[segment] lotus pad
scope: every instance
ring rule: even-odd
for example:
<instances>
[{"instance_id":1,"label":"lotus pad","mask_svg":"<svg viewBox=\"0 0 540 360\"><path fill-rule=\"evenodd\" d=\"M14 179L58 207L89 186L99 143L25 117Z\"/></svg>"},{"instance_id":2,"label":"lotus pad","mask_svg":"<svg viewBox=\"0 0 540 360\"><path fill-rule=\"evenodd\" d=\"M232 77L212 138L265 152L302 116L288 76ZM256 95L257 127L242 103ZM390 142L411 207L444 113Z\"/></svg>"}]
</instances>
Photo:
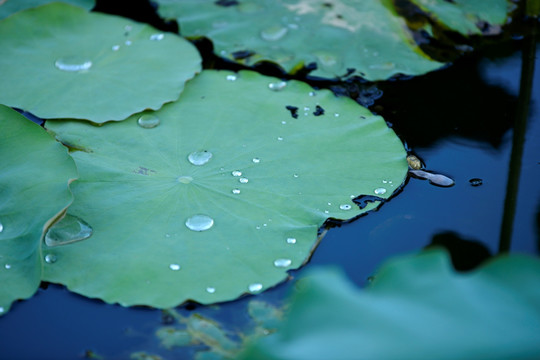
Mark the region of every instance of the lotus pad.
<instances>
[{"instance_id":1,"label":"lotus pad","mask_svg":"<svg viewBox=\"0 0 540 360\"><path fill-rule=\"evenodd\" d=\"M18 11L52 2L55 0L4 0L0 2L0 20ZM62 2L71 3L82 7L88 10L92 9L95 4L95 0L61 0Z\"/></svg>"},{"instance_id":2,"label":"lotus pad","mask_svg":"<svg viewBox=\"0 0 540 360\"><path fill-rule=\"evenodd\" d=\"M245 359L315 360L330 359L540 359L540 261L536 258L520 255L498 258L473 273L462 275L453 272L447 254L438 250L417 256L393 260L379 271L372 286L362 292L357 289L339 273L321 269L313 272L297 284L299 292L293 295L290 311L278 331L252 345L240 358Z\"/></svg>"},{"instance_id":3,"label":"lotus pad","mask_svg":"<svg viewBox=\"0 0 540 360\"><path fill-rule=\"evenodd\" d=\"M20 12L0 21L0 46L3 50L0 62L2 77L0 84L0 103L26 110L42 118L68 118L87 119L97 122L126 119L129 115L149 108L156 109L166 102L176 100L183 89L185 81L200 70L200 57L196 49L187 41L172 34L163 34L152 28L120 17L88 12L82 8L62 3L53 3Z\"/></svg>"},{"instance_id":4,"label":"lotus pad","mask_svg":"<svg viewBox=\"0 0 540 360\"><path fill-rule=\"evenodd\" d=\"M506 22L508 14L513 6L508 0L488 0L478 1L456 0L451 1L443 0L410 0L423 10L428 12L433 18L448 28L464 35L481 34L484 23L495 25L502 25Z\"/></svg>"},{"instance_id":5,"label":"lotus pad","mask_svg":"<svg viewBox=\"0 0 540 360\"><path fill-rule=\"evenodd\" d=\"M407 170L403 145L384 121L350 99L336 97L329 91L314 92L307 84L294 81L286 83L248 71L238 73L205 71L189 82L179 101L166 105L156 112L133 116L123 122L108 123L100 127L78 121L47 121L46 125L63 143L80 150L72 153L80 172L80 179L71 185L76 199L67 212L85 221L93 228L93 235L86 240L48 249L58 258L57 262L45 267L45 279L62 283L78 293L126 305L143 304L159 307L171 307L190 299L203 303L231 300L246 292L257 293L286 279L286 270L298 268L305 262L316 244L318 229L328 217L351 219L376 206L374 202L361 211L351 199L365 193L387 199L403 181Z\"/></svg>"},{"instance_id":6,"label":"lotus pad","mask_svg":"<svg viewBox=\"0 0 540 360\"><path fill-rule=\"evenodd\" d=\"M57 142L38 125L29 121L17 112L0 104L0 154L2 158L0 167L0 315L6 312L14 300L31 297L37 289L41 280L41 251L40 240L45 224L71 202L72 196L68 188L68 181L76 177L76 169L74 163L63 146Z\"/></svg>"},{"instance_id":7,"label":"lotus pad","mask_svg":"<svg viewBox=\"0 0 540 360\"><path fill-rule=\"evenodd\" d=\"M396 74L419 75L438 68L444 65L427 57L415 44L402 18L398 17L390 0L366 0L362 1L342 0L287 0L241 1L232 6L220 6L215 0L159 0L159 12L164 16L177 18L184 36L195 37L206 36L213 41L215 50L224 57L251 65L262 60L275 62L288 72L293 72L304 64L316 63L318 68L309 75L331 78L347 75L349 68L355 69L354 75L360 75L370 80L384 80ZM255 53L247 58L237 55L247 51Z\"/></svg>"}]
</instances>

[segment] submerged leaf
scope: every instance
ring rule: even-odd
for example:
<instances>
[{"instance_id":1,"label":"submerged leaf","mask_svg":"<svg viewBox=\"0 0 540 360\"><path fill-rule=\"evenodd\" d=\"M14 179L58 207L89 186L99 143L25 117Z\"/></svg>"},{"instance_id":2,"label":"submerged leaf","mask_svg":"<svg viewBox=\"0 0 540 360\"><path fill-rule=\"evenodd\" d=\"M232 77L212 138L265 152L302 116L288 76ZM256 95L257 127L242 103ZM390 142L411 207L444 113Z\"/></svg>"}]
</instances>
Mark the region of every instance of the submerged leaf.
<instances>
[{"instance_id":1,"label":"submerged leaf","mask_svg":"<svg viewBox=\"0 0 540 360\"><path fill-rule=\"evenodd\" d=\"M7 312L14 300L31 297L37 289L41 280L41 263L47 259L54 261L48 251L42 251L40 242L45 224L71 203L72 196L68 188L68 181L78 176L75 165L64 147L57 142L38 125L29 121L17 112L0 104L0 155L2 159L0 165L0 315Z\"/></svg>"},{"instance_id":2,"label":"submerged leaf","mask_svg":"<svg viewBox=\"0 0 540 360\"><path fill-rule=\"evenodd\" d=\"M340 273L323 269L315 270L297 283L298 292L293 294L290 312L277 332L251 344L240 359L316 360L326 359L535 359L540 357L540 261L536 258L519 255L497 258L478 270L464 275L453 272L447 253L437 250L415 256L392 260L381 268L371 286L363 291L358 290Z\"/></svg>"},{"instance_id":3,"label":"submerged leaf","mask_svg":"<svg viewBox=\"0 0 540 360\"><path fill-rule=\"evenodd\" d=\"M352 199L360 195L380 193L380 199L387 199L403 182L407 169L404 146L383 120L348 98L337 98L328 90L316 92L306 84L292 80L280 91L272 91L267 85L279 80L247 71L238 73L205 71L188 83L180 99L155 112L133 116L122 122L107 123L99 127L76 121L47 121L46 126L63 142L85 150L72 152L80 172L80 180L71 185L76 199L68 213L83 220L93 228L93 235L86 240L54 247L57 262L44 268L45 280L61 283L78 293L125 305L143 304L164 308L175 306L189 299L202 303L210 303L234 299L244 293L258 293L286 279L288 270L300 267L309 257L317 243L318 230L328 217L348 220L376 207L381 201L374 201L361 210ZM140 125L137 119L150 114L159 119L159 125L149 128ZM286 107L295 106L299 111L295 119ZM325 110L324 115L314 116L317 105Z\"/></svg>"},{"instance_id":4,"label":"submerged leaf","mask_svg":"<svg viewBox=\"0 0 540 360\"><path fill-rule=\"evenodd\" d=\"M0 47L3 51L0 61L2 80L0 84L0 103L28 111L42 118L67 118L86 119L99 123L114 120L122 120L134 113L149 109L159 109L164 103L176 100L183 89L184 83L200 70L200 57L195 47L185 40L173 34L163 34L149 26L115 16L88 12L82 8L62 3L53 3L20 12L0 21Z\"/></svg>"}]
</instances>

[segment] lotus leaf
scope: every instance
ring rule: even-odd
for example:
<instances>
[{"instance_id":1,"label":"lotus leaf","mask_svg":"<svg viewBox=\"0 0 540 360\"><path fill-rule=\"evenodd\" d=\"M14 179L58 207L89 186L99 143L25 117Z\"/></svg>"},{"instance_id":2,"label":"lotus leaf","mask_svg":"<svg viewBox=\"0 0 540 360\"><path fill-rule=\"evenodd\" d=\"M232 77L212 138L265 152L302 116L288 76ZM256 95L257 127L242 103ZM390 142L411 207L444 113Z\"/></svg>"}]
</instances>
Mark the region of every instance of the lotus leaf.
<instances>
[{"instance_id":1,"label":"lotus leaf","mask_svg":"<svg viewBox=\"0 0 540 360\"><path fill-rule=\"evenodd\" d=\"M207 70L191 80L179 100L166 105L158 111L138 114L122 122L110 122L99 127L85 122L52 120L45 123L61 142L74 149L72 155L80 171L80 179L72 184L75 200L68 213L83 220L93 228L93 235L86 240L49 248L58 260L44 267L44 279L64 284L80 294L126 305L144 304L162 308L172 307L190 299L202 303L211 303L233 299L247 292L257 293L284 280L289 269L295 269L305 263L317 243L318 230L328 217L349 220L377 206L379 201L361 209L352 201L356 196L375 193L385 200L401 185L406 175L407 167L403 145L381 117L374 115L348 98L336 98L329 90L315 91L307 84L295 81L285 82L248 71L237 73Z\"/></svg>"},{"instance_id":2,"label":"lotus leaf","mask_svg":"<svg viewBox=\"0 0 540 360\"><path fill-rule=\"evenodd\" d=\"M484 24L497 25L502 25L506 23L507 17L513 6L511 2L507 0L491 0L477 1L455 0L451 1L441 0L410 0L416 5L430 14L437 21L449 29L456 31L464 35L478 34L482 34L482 28Z\"/></svg>"},{"instance_id":3,"label":"lotus leaf","mask_svg":"<svg viewBox=\"0 0 540 360\"><path fill-rule=\"evenodd\" d=\"M221 6L215 0L159 0L159 12L164 16L176 18L180 24L183 35L189 37L208 37L213 41L215 51L226 58L250 65L262 60L275 62L288 72L293 72L304 64L316 63L318 68L309 75L332 78L346 76L351 68L356 69L353 74L362 76L370 80L383 80L397 74L418 75L440 68L443 64L431 59L421 51L415 43L402 18L397 15L390 0L290 0L242 1L232 6Z\"/></svg>"},{"instance_id":4,"label":"lotus leaf","mask_svg":"<svg viewBox=\"0 0 540 360\"><path fill-rule=\"evenodd\" d=\"M540 357L540 260L519 254L497 258L472 273L458 274L453 271L447 254L438 249L417 256L391 260L376 274L374 283L364 291L358 290L340 273L326 269L313 270L308 276L297 283L298 292L293 295L290 312L277 332L252 344L243 354L242 359L311 359L535 359Z\"/></svg>"},{"instance_id":5,"label":"lotus leaf","mask_svg":"<svg viewBox=\"0 0 540 360\"><path fill-rule=\"evenodd\" d=\"M78 176L75 165L64 147L56 141L39 126L29 121L17 112L0 104L0 152L2 159L0 168L0 315L8 311L13 301L32 296L39 286L41 279L41 264L43 260L40 241L45 224L71 203L72 196L68 188L68 181Z\"/></svg>"},{"instance_id":6,"label":"lotus leaf","mask_svg":"<svg viewBox=\"0 0 540 360\"><path fill-rule=\"evenodd\" d=\"M0 20L16 12L29 8L34 7L55 1L53 0L4 0L0 2ZM92 9L95 5L95 0L61 0L60 1L77 5L84 8L88 10Z\"/></svg>"},{"instance_id":7,"label":"lotus leaf","mask_svg":"<svg viewBox=\"0 0 540 360\"><path fill-rule=\"evenodd\" d=\"M99 123L112 120L123 120L134 113L148 109L159 109L163 104L177 99L187 80L200 70L200 57L196 49L188 42L174 34L163 34L152 28L120 17L96 13L89 13L82 8L62 3L52 3L20 12L0 21L0 46L3 50L0 62L2 77L0 84L0 103L28 111L42 118L68 118L87 119Z\"/></svg>"}]
</instances>

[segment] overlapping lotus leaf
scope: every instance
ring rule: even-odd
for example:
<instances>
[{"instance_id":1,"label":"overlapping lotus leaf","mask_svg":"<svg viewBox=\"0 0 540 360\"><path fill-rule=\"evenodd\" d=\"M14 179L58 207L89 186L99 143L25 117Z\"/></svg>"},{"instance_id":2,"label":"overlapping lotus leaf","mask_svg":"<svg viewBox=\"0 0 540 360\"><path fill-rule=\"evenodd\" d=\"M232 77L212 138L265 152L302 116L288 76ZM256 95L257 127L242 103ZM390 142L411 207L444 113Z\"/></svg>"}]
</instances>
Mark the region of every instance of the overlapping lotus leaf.
<instances>
[{"instance_id":1,"label":"overlapping lotus leaf","mask_svg":"<svg viewBox=\"0 0 540 360\"><path fill-rule=\"evenodd\" d=\"M55 0L2 0L4 1L0 1L0 20L12 14L22 10L41 5L49 3L55 1ZM95 0L56 0L57 1L68 3L82 7L88 10L92 9L95 5Z\"/></svg>"},{"instance_id":2,"label":"overlapping lotus leaf","mask_svg":"<svg viewBox=\"0 0 540 360\"><path fill-rule=\"evenodd\" d=\"M537 258L521 255L514 255L497 258L476 271L466 274L455 274L446 253L436 250L414 257L395 259L388 263L376 274L374 284L362 292L344 278L343 274L325 269L315 270L296 285L298 292L293 295L290 310L282 324L274 334L260 339L246 350L241 359L313 360L334 358L343 359L513 359L535 359L540 357L540 289L537 285L540 280L540 262Z\"/></svg>"},{"instance_id":3,"label":"overlapping lotus leaf","mask_svg":"<svg viewBox=\"0 0 540 360\"><path fill-rule=\"evenodd\" d=\"M172 307L190 299L202 303L211 303L235 299L244 293L258 293L286 279L288 270L297 268L306 262L317 243L318 230L327 218L351 219L377 206L378 200L361 210L352 199L365 193L387 199L403 182L407 169L403 145L381 117L374 115L348 98L336 98L329 90L315 91L307 84L295 81L286 83L248 71L234 73L207 70L191 80L179 100L156 111L133 116L122 122L110 122L99 127L76 121L47 121L46 126L66 145L79 150L71 153L80 171L80 179L71 185L76 199L67 212L93 227L93 235L85 240L47 248L45 252L58 258L54 264L45 264L45 280L61 283L80 294L126 305L144 304L159 307Z\"/></svg>"},{"instance_id":4,"label":"overlapping lotus leaf","mask_svg":"<svg viewBox=\"0 0 540 360\"><path fill-rule=\"evenodd\" d=\"M318 66L310 75L328 78L342 77L349 73L349 69L355 70L352 74L362 76L370 80L384 80L397 74L418 75L440 68L442 64L431 59L421 51L415 43L403 19L396 14L394 6L390 0L275 0L230 2L232 6L222 6L217 0L159 0L159 11L163 16L176 18L180 24L182 35L189 37L209 37L213 42L215 51L223 57L251 65L264 59L279 64L286 72L293 72L303 65L314 63Z\"/></svg>"},{"instance_id":5,"label":"overlapping lotus leaf","mask_svg":"<svg viewBox=\"0 0 540 360\"><path fill-rule=\"evenodd\" d=\"M501 26L505 24L509 13L514 6L509 0L490 0L478 1L456 0L451 1L441 0L410 0L410 1L429 14L437 21L447 28L465 35L480 35L485 24Z\"/></svg>"},{"instance_id":6,"label":"overlapping lotus leaf","mask_svg":"<svg viewBox=\"0 0 540 360\"><path fill-rule=\"evenodd\" d=\"M183 89L185 82L200 70L200 57L195 47L185 40L173 34L163 34L149 26L114 16L88 12L82 8L62 3L52 3L20 12L0 21L0 46L3 50L0 62L2 77L0 84L0 103L28 111L42 118L68 118L87 119L100 123L112 120L123 120L134 113L148 109L159 109L164 103L176 100Z\"/></svg>"},{"instance_id":7,"label":"overlapping lotus leaf","mask_svg":"<svg viewBox=\"0 0 540 360\"><path fill-rule=\"evenodd\" d=\"M15 111L0 104L0 154L2 159L0 166L0 316L8 311L13 301L30 297L37 289L41 281L42 257L40 240L45 225L68 205L73 199L68 187L68 181L77 177L75 165L65 148L39 126L31 122Z\"/></svg>"}]
</instances>

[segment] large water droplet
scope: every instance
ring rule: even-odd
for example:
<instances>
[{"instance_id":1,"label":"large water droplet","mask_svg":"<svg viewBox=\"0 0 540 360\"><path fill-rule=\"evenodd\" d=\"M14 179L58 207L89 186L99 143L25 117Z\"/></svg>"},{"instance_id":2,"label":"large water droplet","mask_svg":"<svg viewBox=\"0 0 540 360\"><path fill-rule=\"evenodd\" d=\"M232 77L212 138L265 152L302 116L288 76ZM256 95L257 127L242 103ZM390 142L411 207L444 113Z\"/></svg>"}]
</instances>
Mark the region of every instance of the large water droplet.
<instances>
[{"instance_id":1,"label":"large water droplet","mask_svg":"<svg viewBox=\"0 0 540 360\"><path fill-rule=\"evenodd\" d=\"M204 151L199 151L193 152L188 155L188 161L194 165L200 166L205 164L212 158L213 154L209 151L203 150Z\"/></svg>"},{"instance_id":2,"label":"large water droplet","mask_svg":"<svg viewBox=\"0 0 540 360\"><path fill-rule=\"evenodd\" d=\"M148 129L157 127L160 123L160 119L157 116L149 114L142 114L137 121L138 125L144 128Z\"/></svg>"},{"instance_id":3,"label":"large water droplet","mask_svg":"<svg viewBox=\"0 0 540 360\"><path fill-rule=\"evenodd\" d=\"M242 172L238 170L235 170L231 172L232 175L236 177L238 177L242 175Z\"/></svg>"},{"instance_id":4,"label":"large water droplet","mask_svg":"<svg viewBox=\"0 0 540 360\"><path fill-rule=\"evenodd\" d=\"M214 220L208 216L199 214L191 217L186 220L185 224L190 230L197 231L204 231L210 229L214 224Z\"/></svg>"},{"instance_id":5,"label":"large water droplet","mask_svg":"<svg viewBox=\"0 0 540 360\"><path fill-rule=\"evenodd\" d=\"M178 264L170 264L169 267L171 270L176 271L180 270L181 266Z\"/></svg>"},{"instance_id":6,"label":"large water droplet","mask_svg":"<svg viewBox=\"0 0 540 360\"><path fill-rule=\"evenodd\" d=\"M286 239L286 242L289 244L295 244L297 241L297 239L292 237L290 237Z\"/></svg>"},{"instance_id":7,"label":"large water droplet","mask_svg":"<svg viewBox=\"0 0 540 360\"><path fill-rule=\"evenodd\" d=\"M163 33L159 33L157 34L153 34L150 36L150 40L155 41L160 41L164 38L164 34Z\"/></svg>"},{"instance_id":8,"label":"large water droplet","mask_svg":"<svg viewBox=\"0 0 540 360\"><path fill-rule=\"evenodd\" d=\"M211 294L215 293L216 289L213 287L208 287L207 286L206 291Z\"/></svg>"},{"instance_id":9,"label":"large water droplet","mask_svg":"<svg viewBox=\"0 0 540 360\"><path fill-rule=\"evenodd\" d=\"M63 245L87 239L91 236L93 231L92 227L83 220L78 217L68 214L66 214L61 220L49 228L45 236L45 242L49 247Z\"/></svg>"},{"instance_id":10,"label":"large water droplet","mask_svg":"<svg viewBox=\"0 0 540 360\"><path fill-rule=\"evenodd\" d=\"M290 259L286 259L282 258L280 259L276 259L274 262L274 266L276 267L283 268L288 267L291 265L292 261Z\"/></svg>"},{"instance_id":11,"label":"large water droplet","mask_svg":"<svg viewBox=\"0 0 540 360\"><path fill-rule=\"evenodd\" d=\"M88 70L92 67L92 63L89 59L78 56L68 56L57 59L55 62L55 66L59 69L63 71L72 72L78 72Z\"/></svg>"},{"instance_id":12,"label":"large water droplet","mask_svg":"<svg viewBox=\"0 0 540 360\"><path fill-rule=\"evenodd\" d=\"M57 261L57 257L53 254L46 254L44 258L45 262L51 264L56 262Z\"/></svg>"},{"instance_id":13,"label":"large water droplet","mask_svg":"<svg viewBox=\"0 0 540 360\"><path fill-rule=\"evenodd\" d=\"M263 40L270 41L276 41L282 38L287 34L288 30L288 28L281 26L271 26L261 31L260 35Z\"/></svg>"},{"instance_id":14,"label":"large water droplet","mask_svg":"<svg viewBox=\"0 0 540 360\"><path fill-rule=\"evenodd\" d=\"M378 195L382 195L386 193L388 191L385 188L381 187L380 188L376 188L374 191L375 194Z\"/></svg>"},{"instance_id":15,"label":"large water droplet","mask_svg":"<svg viewBox=\"0 0 540 360\"><path fill-rule=\"evenodd\" d=\"M351 205L347 204L343 204L338 207L342 210L349 210L351 209Z\"/></svg>"},{"instance_id":16,"label":"large water droplet","mask_svg":"<svg viewBox=\"0 0 540 360\"><path fill-rule=\"evenodd\" d=\"M255 293L261 291L263 287L263 285L259 283L253 283L248 286L248 289L251 293Z\"/></svg>"},{"instance_id":17,"label":"large water droplet","mask_svg":"<svg viewBox=\"0 0 540 360\"><path fill-rule=\"evenodd\" d=\"M190 176L181 176L177 178L177 181L184 184L189 184L194 179Z\"/></svg>"},{"instance_id":18,"label":"large water droplet","mask_svg":"<svg viewBox=\"0 0 540 360\"><path fill-rule=\"evenodd\" d=\"M284 89L287 85L288 84L284 81L279 81L281 82L273 82L268 84L268 88L271 90L276 91L280 91Z\"/></svg>"},{"instance_id":19,"label":"large water droplet","mask_svg":"<svg viewBox=\"0 0 540 360\"><path fill-rule=\"evenodd\" d=\"M239 179L239 182L244 184L249 182L249 179L244 177L243 177Z\"/></svg>"}]
</instances>

